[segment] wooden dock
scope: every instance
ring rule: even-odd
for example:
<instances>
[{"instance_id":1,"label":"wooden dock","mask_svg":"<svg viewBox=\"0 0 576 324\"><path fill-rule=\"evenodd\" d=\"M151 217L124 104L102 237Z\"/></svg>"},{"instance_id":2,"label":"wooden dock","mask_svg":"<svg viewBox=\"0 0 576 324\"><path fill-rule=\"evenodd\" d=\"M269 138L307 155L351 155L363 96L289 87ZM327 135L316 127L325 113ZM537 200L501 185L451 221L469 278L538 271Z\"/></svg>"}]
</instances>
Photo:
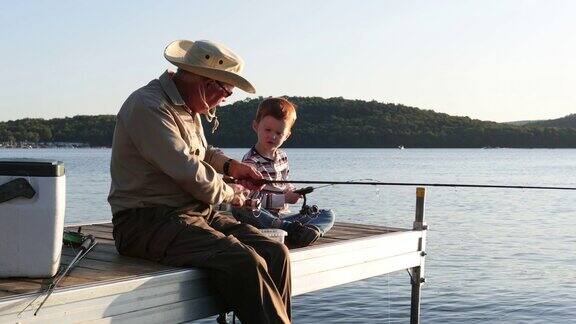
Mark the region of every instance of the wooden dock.
<instances>
[{"instance_id":1,"label":"wooden dock","mask_svg":"<svg viewBox=\"0 0 576 324\"><path fill-rule=\"evenodd\" d=\"M116 322L137 323L178 323L207 317L218 314L222 309L218 296L208 281L205 271L198 269L170 267L144 260L121 256L115 250L111 224L97 224L82 227L82 232L95 235L99 243L61 283L36 316L32 315L42 298L37 299L26 311L18 315L38 294L49 280L22 278L0 279L0 323L73 323L77 322L104 323ZM413 229L404 229L345 223L337 223L331 231L312 246L291 250L293 286L293 296L406 269L410 271L412 279L412 323L418 323L419 316L420 284L423 280L424 252L426 232L426 226L418 216ZM62 264L70 262L76 252L66 246L62 253Z\"/></svg>"}]
</instances>

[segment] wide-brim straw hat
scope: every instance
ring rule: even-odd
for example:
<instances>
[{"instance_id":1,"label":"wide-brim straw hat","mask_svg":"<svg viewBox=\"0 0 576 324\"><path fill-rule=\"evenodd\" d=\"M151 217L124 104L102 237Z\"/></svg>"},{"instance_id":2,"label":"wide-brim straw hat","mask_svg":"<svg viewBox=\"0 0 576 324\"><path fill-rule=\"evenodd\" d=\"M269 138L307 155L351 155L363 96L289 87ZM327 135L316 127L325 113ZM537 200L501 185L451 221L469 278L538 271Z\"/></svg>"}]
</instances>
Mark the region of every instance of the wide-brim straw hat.
<instances>
[{"instance_id":1,"label":"wide-brim straw hat","mask_svg":"<svg viewBox=\"0 0 576 324\"><path fill-rule=\"evenodd\" d=\"M240 75L244 66L244 62L242 58L226 46L215 42L204 40L193 41L185 40L177 40L169 44L164 51L164 55L167 60L178 67L189 72L232 85L241 89L249 93L255 93L255 89L253 85Z\"/></svg>"}]
</instances>

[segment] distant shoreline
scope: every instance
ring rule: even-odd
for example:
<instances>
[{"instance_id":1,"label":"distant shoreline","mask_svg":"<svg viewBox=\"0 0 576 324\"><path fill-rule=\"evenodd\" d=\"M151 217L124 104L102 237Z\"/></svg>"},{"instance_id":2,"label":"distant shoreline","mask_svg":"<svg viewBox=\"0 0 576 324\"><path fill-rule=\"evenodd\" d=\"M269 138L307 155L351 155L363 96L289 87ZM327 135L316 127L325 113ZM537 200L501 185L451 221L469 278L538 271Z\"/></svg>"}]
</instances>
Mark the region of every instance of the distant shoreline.
<instances>
[{"instance_id":1,"label":"distant shoreline","mask_svg":"<svg viewBox=\"0 0 576 324\"><path fill-rule=\"evenodd\" d=\"M567 116L543 127L536 122L521 126L517 126L454 116L397 104L335 98L303 97L289 97L298 107L298 119L285 146L304 148L417 148L576 148L576 114ZM4 146L25 148L60 147L108 147L112 145L117 117L113 115L79 116L69 118L41 119L24 119L0 123L0 141ZM252 99L236 102L227 108L218 110L219 129L211 133L212 125L203 119L203 125L207 142L218 147L251 147L257 139L251 127L260 99Z\"/></svg>"},{"instance_id":2,"label":"distant shoreline","mask_svg":"<svg viewBox=\"0 0 576 324\"><path fill-rule=\"evenodd\" d=\"M42 142L38 143L28 142L4 142L0 144L0 148L4 148L8 149L15 148L22 149L45 148L92 148L89 143L64 142Z\"/></svg>"}]
</instances>

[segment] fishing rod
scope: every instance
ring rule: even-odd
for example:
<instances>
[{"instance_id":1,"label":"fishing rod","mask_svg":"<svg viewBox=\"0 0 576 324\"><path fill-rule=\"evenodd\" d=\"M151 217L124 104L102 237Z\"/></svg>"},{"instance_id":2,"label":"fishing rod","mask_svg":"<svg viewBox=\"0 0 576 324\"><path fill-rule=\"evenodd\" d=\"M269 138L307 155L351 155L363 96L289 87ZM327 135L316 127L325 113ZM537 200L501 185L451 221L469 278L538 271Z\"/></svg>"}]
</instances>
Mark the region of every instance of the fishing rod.
<instances>
[{"instance_id":1,"label":"fishing rod","mask_svg":"<svg viewBox=\"0 0 576 324\"><path fill-rule=\"evenodd\" d=\"M417 186L424 187L428 186L443 187L485 188L494 188L517 189L530 189L553 190L576 190L576 187L561 187L539 186L522 186L500 185L467 184L432 183L403 183L391 182L369 181L321 181L311 180L307 181L291 180L273 180L261 179L258 184L318 184L321 186L314 187L310 186L301 188L293 191L293 192L301 195L304 200L300 213L305 214L318 212L318 207L314 205L309 207L306 202L306 195L317 189L329 186L338 185L363 185L386 186Z\"/></svg>"},{"instance_id":2,"label":"fishing rod","mask_svg":"<svg viewBox=\"0 0 576 324\"><path fill-rule=\"evenodd\" d=\"M79 251L74 258L60 276L59 276L51 283L46 291L47 293L45 297L40 304L34 313L35 317L41 308L53 292L57 285L86 254L96 245L96 241L94 236L88 235L82 243Z\"/></svg>"},{"instance_id":3,"label":"fishing rod","mask_svg":"<svg viewBox=\"0 0 576 324\"><path fill-rule=\"evenodd\" d=\"M307 184L332 185L363 185L386 186L412 186L435 187L453 187L476 188L494 188L517 189L529 189L552 190L576 190L576 187L565 187L543 186L531 186L509 185L497 185L475 184L464 184L442 183L415 183L393 182L367 181L330 181L308 180L275 180L262 179L253 182L258 185L265 184ZM307 187L301 189L306 189L310 188L314 189L321 188Z\"/></svg>"},{"instance_id":4,"label":"fishing rod","mask_svg":"<svg viewBox=\"0 0 576 324\"><path fill-rule=\"evenodd\" d=\"M35 311L33 316L36 316L39 311L59 283L79 262L86 254L92 250L97 243L95 237L92 235L85 236L80 233L68 232L64 232L64 242L73 245L80 245L80 249L78 252L66 268L62 268L53 278L52 282L23 309L18 313L18 317L35 302L39 298L45 293L47 294Z\"/></svg>"},{"instance_id":5,"label":"fishing rod","mask_svg":"<svg viewBox=\"0 0 576 324\"><path fill-rule=\"evenodd\" d=\"M383 182L374 180L366 181L358 181L354 180L346 181L332 181L310 180L274 180L264 179L252 180L254 179L240 181L234 178L226 177L225 180L228 183L242 183L242 181L247 181L252 183L257 186L268 184L312 184L321 185L316 187L308 186L292 191L303 196L304 201L300 212L304 214L314 213L318 210L317 206L308 206L306 203L306 195L311 193L317 189L337 185L361 185L384 186L407 186L430 187L452 187L475 188L489 188L512 189L527 189L550 190L576 190L576 187L533 186L507 185L466 184L440 183L416 183L394 182Z\"/></svg>"}]
</instances>

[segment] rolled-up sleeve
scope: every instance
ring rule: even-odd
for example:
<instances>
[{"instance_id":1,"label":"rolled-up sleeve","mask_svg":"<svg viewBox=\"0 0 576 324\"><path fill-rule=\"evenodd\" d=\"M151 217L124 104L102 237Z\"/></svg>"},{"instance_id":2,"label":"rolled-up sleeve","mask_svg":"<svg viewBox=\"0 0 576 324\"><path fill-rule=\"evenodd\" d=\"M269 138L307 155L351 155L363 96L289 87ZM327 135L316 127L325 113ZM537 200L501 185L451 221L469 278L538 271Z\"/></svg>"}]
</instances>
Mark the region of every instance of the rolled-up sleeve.
<instances>
[{"instance_id":1,"label":"rolled-up sleeve","mask_svg":"<svg viewBox=\"0 0 576 324\"><path fill-rule=\"evenodd\" d=\"M226 156L220 149L209 145L207 148L206 153L204 160L212 166L217 172L222 173L223 173L223 166L226 161L230 159L230 157Z\"/></svg>"},{"instance_id":2,"label":"rolled-up sleeve","mask_svg":"<svg viewBox=\"0 0 576 324\"><path fill-rule=\"evenodd\" d=\"M168 107L150 107L143 104L125 115L124 123L134 145L143 158L174 180L184 190L197 200L210 204L218 204L231 201L234 194L232 188L223 182L213 166L223 168L217 164L226 158L221 156L215 157L215 152L210 155L210 163L201 159L196 155L191 153L188 144L183 140L173 116Z\"/></svg>"}]
</instances>

